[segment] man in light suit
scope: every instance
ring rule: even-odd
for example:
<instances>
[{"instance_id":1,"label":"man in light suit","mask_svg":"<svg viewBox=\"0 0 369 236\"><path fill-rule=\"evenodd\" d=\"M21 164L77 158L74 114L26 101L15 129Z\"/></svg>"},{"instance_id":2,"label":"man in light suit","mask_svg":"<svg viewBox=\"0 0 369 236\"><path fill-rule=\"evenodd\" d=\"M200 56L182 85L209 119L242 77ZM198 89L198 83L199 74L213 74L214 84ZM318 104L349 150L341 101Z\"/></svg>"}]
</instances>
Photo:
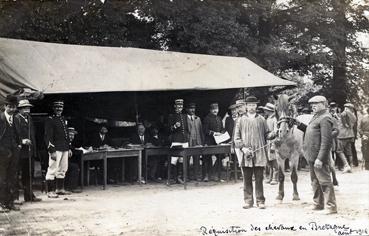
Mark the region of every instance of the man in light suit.
<instances>
[{"instance_id":1,"label":"man in light suit","mask_svg":"<svg viewBox=\"0 0 369 236\"><path fill-rule=\"evenodd\" d=\"M202 146L204 143L204 137L202 125L201 120L198 116L195 115L196 109L196 104L194 103L189 103L187 106L186 110L187 114L187 118L189 141L189 146ZM193 156L194 174L193 179L198 180L196 181L201 181L200 157L201 156Z\"/></svg>"}]
</instances>

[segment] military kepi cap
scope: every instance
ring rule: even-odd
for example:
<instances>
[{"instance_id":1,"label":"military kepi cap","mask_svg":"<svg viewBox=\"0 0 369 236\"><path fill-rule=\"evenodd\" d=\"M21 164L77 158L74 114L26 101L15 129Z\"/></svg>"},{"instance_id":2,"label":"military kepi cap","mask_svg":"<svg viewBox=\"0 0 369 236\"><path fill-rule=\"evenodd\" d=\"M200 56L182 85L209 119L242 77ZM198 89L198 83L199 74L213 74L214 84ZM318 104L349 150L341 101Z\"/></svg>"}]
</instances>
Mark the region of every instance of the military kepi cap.
<instances>
[{"instance_id":1,"label":"military kepi cap","mask_svg":"<svg viewBox=\"0 0 369 236\"><path fill-rule=\"evenodd\" d=\"M326 103L327 101L327 100L324 96L318 95L316 96L315 96L309 99L308 103Z\"/></svg>"},{"instance_id":2,"label":"military kepi cap","mask_svg":"<svg viewBox=\"0 0 369 236\"><path fill-rule=\"evenodd\" d=\"M194 102L190 103L187 105L187 108L196 108L196 103L192 103Z\"/></svg>"},{"instance_id":3,"label":"military kepi cap","mask_svg":"<svg viewBox=\"0 0 369 236\"><path fill-rule=\"evenodd\" d=\"M219 104L215 102L210 104L210 109L215 109L219 108Z\"/></svg>"},{"instance_id":4,"label":"military kepi cap","mask_svg":"<svg viewBox=\"0 0 369 236\"><path fill-rule=\"evenodd\" d=\"M62 100L58 100L53 102L53 107L63 107L64 106L64 102Z\"/></svg>"},{"instance_id":5,"label":"military kepi cap","mask_svg":"<svg viewBox=\"0 0 369 236\"><path fill-rule=\"evenodd\" d=\"M183 105L184 101L183 99L177 99L174 101L175 105Z\"/></svg>"},{"instance_id":6,"label":"military kepi cap","mask_svg":"<svg viewBox=\"0 0 369 236\"><path fill-rule=\"evenodd\" d=\"M78 133L75 129L74 127L68 127L68 133L78 134Z\"/></svg>"}]
</instances>

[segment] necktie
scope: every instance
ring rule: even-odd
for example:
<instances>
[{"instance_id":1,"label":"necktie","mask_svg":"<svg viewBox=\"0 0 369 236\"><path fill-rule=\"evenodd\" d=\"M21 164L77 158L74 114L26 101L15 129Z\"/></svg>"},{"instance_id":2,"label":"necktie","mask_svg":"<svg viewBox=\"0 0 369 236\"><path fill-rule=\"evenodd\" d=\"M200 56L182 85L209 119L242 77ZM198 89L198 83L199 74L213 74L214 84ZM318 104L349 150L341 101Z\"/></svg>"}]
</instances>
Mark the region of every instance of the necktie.
<instances>
[{"instance_id":1,"label":"necktie","mask_svg":"<svg viewBox=\"0 0 369 236\"><path fill-rule=\"evenodd\" d=\"M11 127L13 124L13 117L11 116L9 116L9 123Z\"/></svg>"}]
</instances>

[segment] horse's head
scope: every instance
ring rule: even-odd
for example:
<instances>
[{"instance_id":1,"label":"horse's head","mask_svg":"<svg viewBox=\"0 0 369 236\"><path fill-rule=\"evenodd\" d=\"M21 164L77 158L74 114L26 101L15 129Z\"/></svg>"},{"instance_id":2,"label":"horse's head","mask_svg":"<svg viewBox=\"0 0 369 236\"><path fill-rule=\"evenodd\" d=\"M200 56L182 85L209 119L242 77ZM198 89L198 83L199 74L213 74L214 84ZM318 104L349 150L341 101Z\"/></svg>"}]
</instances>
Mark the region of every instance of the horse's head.
<instances>
[{"instance_id":1,"label":"horse's head","mask_svg":"<svg viewBox=\"0 0 369 236\"><path fill-rule=\"evenodd\" d=\"M287 136L288 135L291 128L291 118L292 113L290 107L289 99L290 99L288 95L284 94L283 94L278 97L278 99L276 105L276 116L278 120L278 134L279 138L283 138Z\"/></svg>"}]
</instances>

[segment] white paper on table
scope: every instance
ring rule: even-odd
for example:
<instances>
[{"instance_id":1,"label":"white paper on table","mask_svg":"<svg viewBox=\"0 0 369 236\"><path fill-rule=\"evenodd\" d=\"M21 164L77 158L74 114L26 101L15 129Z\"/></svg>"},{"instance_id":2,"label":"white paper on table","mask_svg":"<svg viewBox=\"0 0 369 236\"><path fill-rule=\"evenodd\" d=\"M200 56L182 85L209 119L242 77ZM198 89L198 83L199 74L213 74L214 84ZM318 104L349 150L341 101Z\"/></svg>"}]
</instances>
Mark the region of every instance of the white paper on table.
<instances>
[{"instance_id":1,"label":"white paper on table","mask_svg":"<svg viewBox=\"0 0 369 236\"><path fill-rule=\"evenodd\" d=\"M91 147L87 149L85 149L82 147L78 148L75 149L78 150L82 151L83 154L87 153L92 151L92 148Z\"/></svg>"},{"instance_id":2,"label":"white paper on table","mask_svg":"<svg viewBox=\"0 0 369 236\"><path fill-rule=\"evenodd\" d=\"M213 136L216 143L219 144L223 142L228 141L230 138L230 134L229 136L228 132L226 132L220 135L216 136L215 135Z\"/></svg>"}]
</instances>

